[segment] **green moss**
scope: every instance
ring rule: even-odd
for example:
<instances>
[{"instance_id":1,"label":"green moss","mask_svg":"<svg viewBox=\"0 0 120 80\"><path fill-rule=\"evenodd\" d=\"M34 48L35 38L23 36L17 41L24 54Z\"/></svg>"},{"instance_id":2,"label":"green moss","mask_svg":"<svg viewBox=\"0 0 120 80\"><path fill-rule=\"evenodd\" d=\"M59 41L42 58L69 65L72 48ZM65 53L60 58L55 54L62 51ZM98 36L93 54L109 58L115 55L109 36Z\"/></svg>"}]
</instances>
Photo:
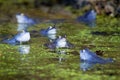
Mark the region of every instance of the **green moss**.
<instances>
[{"instance_id":1,"label":"green moss","mask_svg":"<svg viewBox=\"0 0 120 80\"><path fill-rule=\"evenodd\" d=\"M13 46L6 44L0 44L0 79L3 80L53 80L101 80L118 80L120 79L119 74L120 76L119 65L119 59L120 61L119 55L120 57L119 42L120 39L119 34L120 30L119 26L119 22L117 19L108 17L104 18L103 16L98 16L97 19L97 26L93 28L89 28L89 27L83 24L75 23L62 23L57 25L58 29L58 35L61 35L66 34L67 36L68 41L69 41L75 45L75 48L71 49L68 49L69 53L69 54L60 56L61 55L52 52L51 53L49 49L47 49L42 45L47 42L49 42L47 38L42 37L39 35L39 30L54 24L45 23L47 24L39 24L35 27L36 26L29 28L28 32L29 31L35 30L38 31L37 35L39 36L34 37L34 33L31 34L31 39L29 43L31 48L29 54L23 55L18 52L18 47L20 46ZM94 52L97 50L101 50L105 52L104 53L103 57L107 57L106 58L110 57L115 59L116 61L112 64L101 65L97 65L94 69L89 70L85 72L80 69L80 61L79 54L75 55L69 52L76 51L79 53L79 50L83 49L83 47L87 47ZM9 23L11 24L1 25L0 28L0 34L3 35L15 35L16 33L16 24L13 24ZM59 62L59 57L62 57L66 59L61 61L63 62ZM92 34L92 32L99 32L99 34ZM105 35L101 33L103 33L104 31ZM1 40L3 38L1 37L0 37Z\"/></svg>"}]
</instances>

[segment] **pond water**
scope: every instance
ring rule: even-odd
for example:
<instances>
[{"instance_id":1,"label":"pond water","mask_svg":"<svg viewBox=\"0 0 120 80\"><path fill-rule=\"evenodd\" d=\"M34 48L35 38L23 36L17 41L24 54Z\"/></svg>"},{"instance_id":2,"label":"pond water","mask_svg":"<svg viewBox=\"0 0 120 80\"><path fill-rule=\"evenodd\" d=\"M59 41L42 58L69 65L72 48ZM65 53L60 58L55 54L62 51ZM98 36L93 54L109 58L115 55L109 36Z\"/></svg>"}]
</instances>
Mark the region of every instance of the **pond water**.
<instances>
[{"instance_id":1,"label":"pond water","mask_svg":"<svg viewBox=\"0 0 120 80\"><path fill-rule=\"evenodd\" d=\"M81 24L75 24L77 25L67 23L61 24L60 23L58 34L66 34L67 36L68 41L69 41L75 45L75 47L70 49L61 49L53 51L54 50L49 49L44 46L45 43L49 42L49 39L40 35L38 30L42 29L47 24L39 24L38 27L34 27L29 29L29 31L36 30L36 33L31 33L31 38L30 42L22 44L23 45L12 45L0 43L0 80L62 80L60 79L67 80L102 80L118 80L120 79L119 74L120 76L120 60L119 55L120 57L120 53L119 47L120 49L119 43L120 45L119 38L120 40L119 35L117 36L108 35L106 36L98 35L94 35L90 33L93 30L98 30L98 28L94 28L92 29L85 26L81 26ZM101 64L90 64L85 62L81 62L80 60L79 51L84 48L82 47L87 47L94 52L98 50L104 51L102 57L107 58L113 58L114 62L113 63ZM49 23L47 26L50 25ZM2 36L1 39L2 41Z\"/></svg>"}]
</instances>

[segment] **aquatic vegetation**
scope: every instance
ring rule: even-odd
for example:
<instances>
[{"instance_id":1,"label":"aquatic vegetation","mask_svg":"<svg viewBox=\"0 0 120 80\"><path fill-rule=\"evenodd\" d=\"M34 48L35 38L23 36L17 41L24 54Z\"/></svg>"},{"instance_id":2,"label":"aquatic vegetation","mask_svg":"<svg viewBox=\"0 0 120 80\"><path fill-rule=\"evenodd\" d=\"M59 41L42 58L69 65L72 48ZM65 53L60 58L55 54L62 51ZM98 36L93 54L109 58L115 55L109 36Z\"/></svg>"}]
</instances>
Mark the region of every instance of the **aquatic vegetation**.
<instances>
[{"instance_id":1,"label":"aquatic vegetation","mask_svg":"<svg viewBox=\"0 0 120 80\"><path fill-rule=\"evenodd\" d=\"M107 19L104 20L104 17L98 16L97 18L97 22L96 27L92 28L89 27L85 25L77 23L64 23L58 24L61 31L58 31L57 34L61 35L66 34L67 36L67 40L74 44L74 48L72 48L68 50L65 51L67 51L65 55L61 55L51 51L51 50L46 48L44 45L45 43L49 42L47 38L39 35L39 30L43 29L46 25L47 26L51 25L51 23L45 23L37 24L37 27L31 27L27 30L29 31L33 31L31 30L37 31L32 33L31 34L31 38L29 43L30 47L30 51L29 54L21 54L18 50L18 46L14 46L0 43L0 55L1 53L0 60L0 78L3 80L12 79L10 80L21 79L26 79L31 80L29 79L42 80L62 80L60 79L69 80L81 80L79 79L85 80L89 79L90 80L119 80L120 71L119 70L119 66L120 60L119 55L120 57L119 51L120 53L119 46L120 42L119 41L119 33L120 29L117 27L119 22L118 22L115 18L113 22L112 19L108 17L106 17ZM90 67L90 69L89 69L85 72L80 69L80 63L81 65L79 54L74 55L75 52L76 53L83 49L85 47L87 47L94 52L98 50L104 51L104 54L101 56L106 58L110 57L116 60L115 61L112 65L110 64L100 65L98 64L93 67L92 67L88 63L86 67ZM16 34L16 24L10 25L12 23L8 24L4 30L6 29L8 30L7 35ZM107 35L101 34L94 34L91 32L97 32L95 31L103 32L107 33ZM1 31L3 27L3 26L1 24L0 30L0 34L5 34ZM12 29L7 29L7 27L9 27ZM4 38L0 36L0 39ZM73 53L70 52L76 51ZM34 36L34 34L36 35L38 36ZM59 51L62 50L61 48ZM109 23L110 25L107 24Z\"/></svg>"},{"instance_id":2,"label":"aquatic vegetation","mask_svg":"<svg viewBox=\"0 0 120 80\"><path fill-rule=\"evenodd\" d=\"M1 24L0 27L0 36L2 37L6 37L6 36L15 34L16 33L15 29L14 31L15 25L10 23L4 23L6 24ZM14 27L14 28L13 29L13 27Z\"/></svg>"}]
</instances>

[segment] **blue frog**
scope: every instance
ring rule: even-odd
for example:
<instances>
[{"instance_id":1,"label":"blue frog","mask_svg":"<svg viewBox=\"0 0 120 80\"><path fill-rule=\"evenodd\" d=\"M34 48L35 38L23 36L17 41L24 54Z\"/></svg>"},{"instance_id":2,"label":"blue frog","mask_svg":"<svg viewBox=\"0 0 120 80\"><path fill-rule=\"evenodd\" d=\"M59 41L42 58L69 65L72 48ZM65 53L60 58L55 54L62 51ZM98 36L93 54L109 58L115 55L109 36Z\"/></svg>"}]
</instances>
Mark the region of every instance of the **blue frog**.
<instances>
[{"instance_id":1,"label":"blue frog","mask_svg":"<svg viewBox=\"0 0 120 80\"><path fill-rule=\"evenodd\" d=\"M83 15L78 17L77 20L79 22L85 23L86 24L91 27L95 27L96 16L96 12L94 10L90 10L88 11Z\"/></svg>"},{"instance_id":2,"label":"blue frog","mask_svg":"<svg viewBox=\"0 0 120 80\"><path fill-rule=\"evenodd\" d=\"M22 42L26 42L30 40L30 33L23 30L23 31L17 34L13 37L9 39L5 39L1 42L13 45L19 44L20 43L21 45Z\"/></svg>"},{"instance_id":3,"label":"blue frog","mask_svg":"<svg viewBox=\"0 0 120 80\"><path fill-rule=\"evenodd\" d=\"M113 62L113 59L109 58L105 59L97 55L93 52L91 52L88 48L86 49L80 50L80 57L81 61L87 61L93 63L98 63L102 64L109 63Z\"/></svg>"}]
</instances>

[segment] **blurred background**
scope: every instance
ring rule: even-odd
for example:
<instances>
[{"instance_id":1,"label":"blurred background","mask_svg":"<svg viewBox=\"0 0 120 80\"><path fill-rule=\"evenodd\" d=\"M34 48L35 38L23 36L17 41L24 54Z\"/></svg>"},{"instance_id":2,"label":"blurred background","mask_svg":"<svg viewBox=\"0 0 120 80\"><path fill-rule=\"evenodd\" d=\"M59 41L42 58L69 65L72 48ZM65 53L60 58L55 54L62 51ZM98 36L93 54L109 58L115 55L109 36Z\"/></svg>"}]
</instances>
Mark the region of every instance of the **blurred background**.
<instances>
[{"instance_id":1,"label":"blurred background","mask_svg":"<svg viewBox=\"0 0 120 80\"><path fill-rule=\"evenodd\" d=\"M96 10L97 14L100 15L105 15L115 17L119 17L120 15L120 0L0 0L0 22L4 21L8 21L17 13L24 13L30 16L33 16L37 18L39 17L40 18L74 18L78 16L91 8Z\"/></svg>"}]
</instances>

